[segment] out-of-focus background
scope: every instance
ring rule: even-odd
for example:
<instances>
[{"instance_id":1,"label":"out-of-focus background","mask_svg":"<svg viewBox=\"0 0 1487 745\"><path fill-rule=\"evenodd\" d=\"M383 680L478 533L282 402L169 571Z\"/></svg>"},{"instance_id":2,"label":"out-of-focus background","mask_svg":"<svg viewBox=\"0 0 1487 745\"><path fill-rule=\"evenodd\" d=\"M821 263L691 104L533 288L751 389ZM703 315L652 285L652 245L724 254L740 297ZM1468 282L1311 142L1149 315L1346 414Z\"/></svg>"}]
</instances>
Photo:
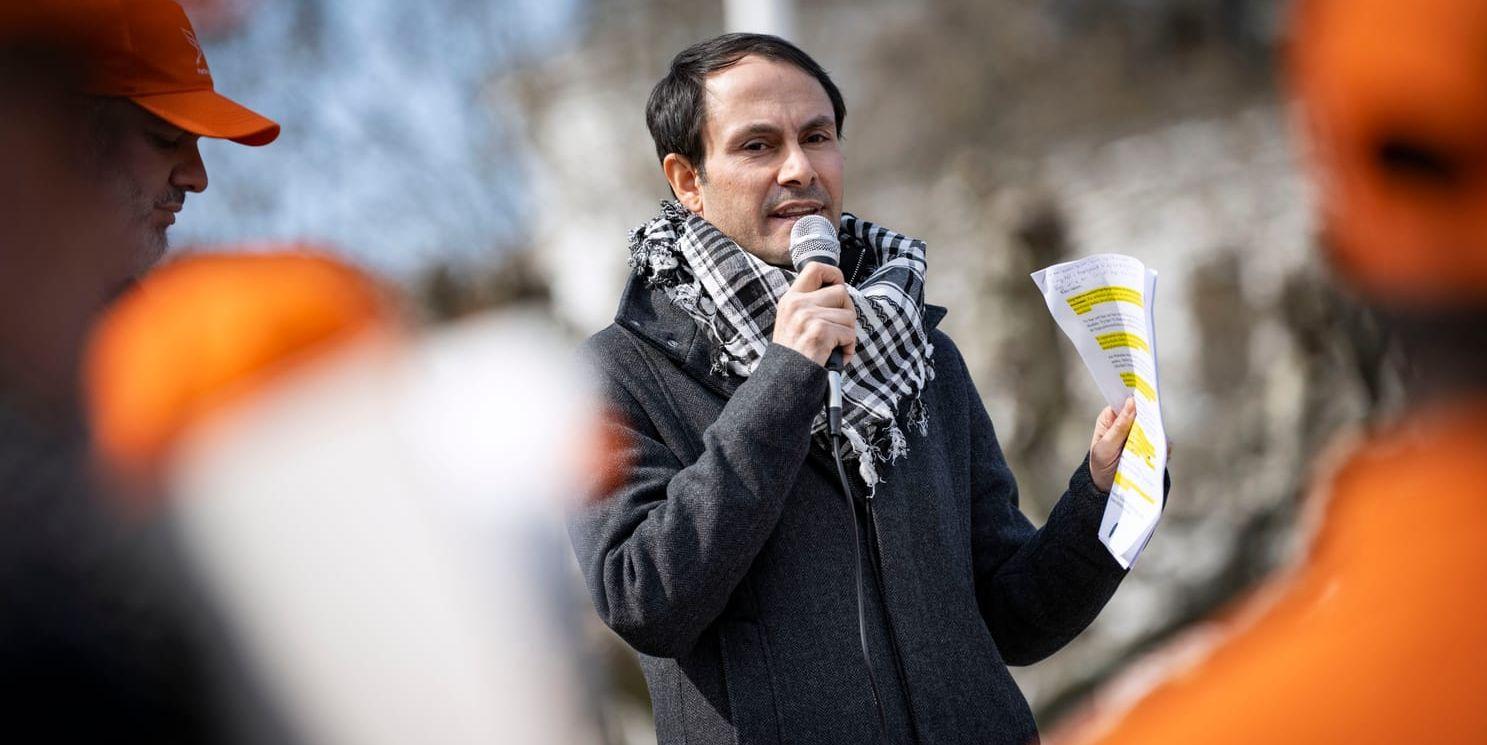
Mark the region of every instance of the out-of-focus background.
<instances>
[{"instance_id":1,"label":"out-of-focus background","mask_svg":"<svg viewBox=\"0 0 1487 745\"><path fill-rule=\"evenodd\" d=\"M262 150L203 140L212 188L190 198L173 237L178 246L205 246L249 238L310 240L409 288L431 321L517 301L542 308L577 340L609 323L626 271L625 231L649 217L667 193L643 122L644 99L675 51L725 30L779 30L829 69L846 97L847 209L929 242L928 301L951 308L944 326L963 350L1021 484L1024 510L1041 522L1086 448L1100 398L1072 349L1058 332L1027 274L1052 263L1102 251L1132 254L1160 273L1156 312L1174 485L1163 522L1129 579L1087 633L1045 662L1014 672L1044 728L1057 722L1096 685L1147 649L1241 593L1296 550L1296 510L1314 457L1337 434L1387 409L1394 393L1370 319L1333 287L1315 261L1308 188L1297 165L1276 68L1288 7L1279 0L825 0L807 3L652 0L198 0L188 3L222 91L281 122L284 136ZM615 681L605 707L616 742L652 738L643 681L627 654L594 620L595 678Z\"/></svg>"}]
</instances>

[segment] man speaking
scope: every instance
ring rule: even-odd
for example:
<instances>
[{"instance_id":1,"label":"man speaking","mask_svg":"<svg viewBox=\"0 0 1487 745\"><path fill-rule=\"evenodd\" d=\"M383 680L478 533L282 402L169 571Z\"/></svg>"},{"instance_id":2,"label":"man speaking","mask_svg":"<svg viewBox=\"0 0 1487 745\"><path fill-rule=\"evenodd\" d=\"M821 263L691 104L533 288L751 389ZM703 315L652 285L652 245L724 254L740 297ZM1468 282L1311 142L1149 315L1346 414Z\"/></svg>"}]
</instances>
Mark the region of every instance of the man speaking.
<instances>
[{"instance_id":1,"label":"man speaking","mask_svg":"<svg viewBox=\"0 0 1487 745\"><path fill-rule=\"evenodd\" d=\"M925 244L842 211L844 101L823 68L795 46L773 36L730 33L682 50L648 99L647 118L664 174L676 198L631 235L632 276L613 324L585 344L629 446L628 476L618 488L574 519L571 534L595 607L604 621L640 654L662 743L1027 743L1037 738L1033 717L1005 666L1035 663L1060 648L1089 625L1124 575L1096 534L1135 407L1100 413L1087 462L1079 464L1044 528L1036 530L1017 508L1017 491L985 409L954 343L936 327L946 310L923 304ZM807 263L793 271L791 228L811 214L838 226L838 261ZM839 348L844 360L841 436L833 436L825 409L829 357Z\"/></svg>"}]
</instances>

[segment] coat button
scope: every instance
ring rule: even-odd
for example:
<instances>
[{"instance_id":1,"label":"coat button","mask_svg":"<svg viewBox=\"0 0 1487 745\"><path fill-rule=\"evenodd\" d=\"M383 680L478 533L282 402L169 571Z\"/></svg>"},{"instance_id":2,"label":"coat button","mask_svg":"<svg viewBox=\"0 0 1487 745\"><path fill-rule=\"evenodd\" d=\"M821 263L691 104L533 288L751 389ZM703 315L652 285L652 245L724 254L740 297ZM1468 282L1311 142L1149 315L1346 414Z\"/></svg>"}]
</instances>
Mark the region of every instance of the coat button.
<instances>
[{"instance_id":1,"label":"coat button","mask_svg":"<svg viewBox=\"0 0 1487 745\"><path fill-rule=\"evenodd\" d=\"M674 339L667 339L667 343L669 347L674 348L678 347L678 342Z\"/></svg>"}]
</instances>

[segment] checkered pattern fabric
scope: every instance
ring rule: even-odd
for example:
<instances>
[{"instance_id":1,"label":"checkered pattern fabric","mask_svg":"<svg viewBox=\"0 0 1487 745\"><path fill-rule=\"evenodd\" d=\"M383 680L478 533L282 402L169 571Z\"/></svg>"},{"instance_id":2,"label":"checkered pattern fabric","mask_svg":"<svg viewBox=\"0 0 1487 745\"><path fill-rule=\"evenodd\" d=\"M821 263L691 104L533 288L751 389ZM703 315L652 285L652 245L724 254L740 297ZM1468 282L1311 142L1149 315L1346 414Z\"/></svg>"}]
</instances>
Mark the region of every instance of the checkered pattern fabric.
<instances>
[{"instance_id":1,"label":"checkered pattern fabric","mask_svg":"<svg viewBox=\"0 0 1487 745\"><path fill-rule=\"evenodd\" d=\"M922 325L926 244L844 212L839 236L844 245L851 241L875 254L877 270L848 290L858 315L857 352L843 370L843 430L864 481L872 488L880 479L876 467L909 453L901 422L925 434L928 424L918 397L932 375L932 348ZM707 221L672 201L663 203L660 215L631 232L631 264L634 271L666 289L668 296L703 328L715 343L713 373L746 377L757 367L768 346L779 301L795 278L795 272L771 266L744 250ZM819 441L829 445L824 408L812 428Z\"/></svg>"}]
</instances>

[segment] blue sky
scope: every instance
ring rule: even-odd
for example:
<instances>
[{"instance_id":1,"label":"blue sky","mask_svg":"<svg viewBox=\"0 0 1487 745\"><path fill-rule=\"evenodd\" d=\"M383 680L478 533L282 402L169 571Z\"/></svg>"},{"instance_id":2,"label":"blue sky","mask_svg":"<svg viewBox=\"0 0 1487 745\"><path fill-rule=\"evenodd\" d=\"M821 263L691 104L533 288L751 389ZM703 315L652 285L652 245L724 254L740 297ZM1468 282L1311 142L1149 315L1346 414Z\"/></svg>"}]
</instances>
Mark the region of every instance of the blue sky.
<instances>
[{"instance_id":1,"label":"blue sky","mask_svg":"<svg viewBox=\"0 0 1487 745\"><path fill-rule=\"evenodd\" d=\"M577 38L578 0L420 0L261 0L247 22L225 37L204 40L218 90L282 123L283 135L269 147L249 148L221 141L202 142L211 182L206 193L191 196L171 239L178 246L248 240L310 240L333 248L378 271L403 278L434 262L478 260L522 243L524 209L519 134L508 127L508 103L494 98L489 82L519 63L559 51Z\"/></svg>"}]
</instances>

